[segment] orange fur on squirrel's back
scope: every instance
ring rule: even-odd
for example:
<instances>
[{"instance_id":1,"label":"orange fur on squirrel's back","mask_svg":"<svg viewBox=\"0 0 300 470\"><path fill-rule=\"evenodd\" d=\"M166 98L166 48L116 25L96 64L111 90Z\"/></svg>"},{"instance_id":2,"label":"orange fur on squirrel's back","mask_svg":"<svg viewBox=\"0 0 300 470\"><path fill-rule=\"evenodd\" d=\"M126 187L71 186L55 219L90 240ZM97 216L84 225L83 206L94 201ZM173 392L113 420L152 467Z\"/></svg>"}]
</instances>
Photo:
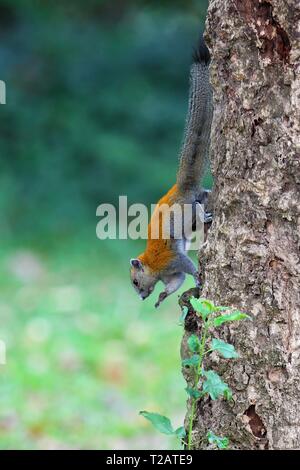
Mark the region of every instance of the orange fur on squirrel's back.
<instances>
[{"instance_id":1,"label":"orange fur on squirrel's back","mask_svg":"<svg viewBox=\"0 0 300 470\"><path fill-rule=\"evenodd\" d=\"M143 264L147 265L151 269L156 272L164 269L170 262L174 256L169 239L162 239L162 228L163 214L159 210L160 206L164 204L170 207L175 203L178 195L177 185L175 184L158 202L155 208L149 225L148 226L148 239L145 252L138 257ZM159 217L158 225L159 227L159 238L155 239L151 239L151 228L157 221L157 217Z\"/></svg>"}]
</instances>

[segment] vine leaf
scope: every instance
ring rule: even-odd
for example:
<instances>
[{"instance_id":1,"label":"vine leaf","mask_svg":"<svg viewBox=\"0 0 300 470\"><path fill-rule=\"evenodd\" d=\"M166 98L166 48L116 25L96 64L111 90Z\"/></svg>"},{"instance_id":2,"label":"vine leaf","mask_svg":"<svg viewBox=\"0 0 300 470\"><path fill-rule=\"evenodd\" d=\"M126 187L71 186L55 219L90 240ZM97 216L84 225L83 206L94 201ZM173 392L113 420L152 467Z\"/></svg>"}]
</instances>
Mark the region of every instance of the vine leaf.
<instances>
[{"instance_id":1,"label":"vine leaf","mask_svg":"<svg viewBox=\"0 0 300 470\"><path fill-rule=\"evenodd\" d=\"M200 348L200 341L197 335L193 334L188 338L188 339L187 343L189 348L191 352L199 352Z\"/></svg>"},{"instance_id":2,"label":"vine leaf","mask_svg":"<svg viewBox=\"0 0 300 470\"><path fill-rule=\"evenodd\" d=\"M215 306L213 303L206 299L198 299L194 297L190 298L190 302L194 310L199 313L204 321L205 321L208 316L215 311Z\"/></svg>"},{"instance_id":3,"label":"vine leaf","mask_svg":"<svg viewBox=\"0 0 300 470\"><path fill-rule=\"evenodd\" d=\"M183 360L182 362L182 366L184 367L188 366L190 367L194 367L198 365L200 357L198 354L195 354L189 358Z\"/></svg>"},{"instance_id":4,"label":"vine leaf","mask_svg":"<svg viewBox=\"0 0 300 470\"><path fill-rule=\"evenodd\" d=\"M239 311L238 311L231 312L233 313L217 316L219 317L214 318L213 322L215 327L217 327L221 325L226 322L238 321L240 320L247 319L251 319L251 317L250 316Z\"/></svg>"},{"instance_id":5,"label":"vine leaf","mask_svg":"<svg viewBox=\"0 0 300 470\"><path fill-rule=\"evenodd\" d=\"M186 436L186 432L184 426L182 426L178 428L174 431L174 433L178 438L182 439Z\"/></svg>"},{"instance_id":6,"label":"vine leaf","mask_svg":"<svg viewBox=\"0 0 300 470\"><path fill-rule=\"evenodd\" d=\"M204 371L204 376L207 378L203 384L203 392L209 394L212 400L215 400L222 396L228 400L232 399L232 393L229 387L221 378L217 373L212 370Z\"/></svg>"},{"instance_id":7,"label":"vine leaf","mask_svg":"<svg viewBox=\"0 0 300 470\"><path fill-rule=\"evenodd\" d=\"M143 416L152 423L153 426L160 432L167 435L174 435L181 439L185 438L186 432L184 426L182 426L174 430L172 425L170 419L165 416L159 414L145 411L140 411L140 413L139 414Z\"/></svg>"},{"instance_id":8,"label":"vine leaf","mask_svg":"<svg viewBox=\"0 0 300 470\"><path fill-rule=\"evenodd\" d=\"M199 399L202 395L200 391L194 388L187 387L186 389L185 387L185 389L187 393L190 397L195 399Z\"/></svg>"},{"instance_id":9,"label":"vine leaf","mask_svg":"<svg viewBox=\"0 0 300 470\"><path fill-rule=\"evenodd\" d=\"M164 434L171 435L175 432L172 426L170 419L164 416L157 413L148 412L146 411L140 411L140 413L139 414L143 416L152 423L153 426L159 431Z\"/></svg>"},{"instance_id":10,"label":"vine leaf","mask_svg":"<svg viewBox=\"0 0 300 470\"><path fill-rule=\"evenodd\" d=\"M234 346L223 341L218 339L213 339L211 345L211 349L215 351L218 351L223 357L228 359L233 358L238 358L239 356L234 347Z\"/></svg>"},{"instance_id":11,"label":"vine leaf","mask_svg":"<svg viewBox=\"0 0 300 470\"><path fill-rule=\"evenodd\" d=\"M208 443L216 445L217 448L221 450L223 450L228 449L229 441L230 440L226 437L220 437L216 435L211 431L210 430L207 434Z\"/></svg>"}]
</instances>

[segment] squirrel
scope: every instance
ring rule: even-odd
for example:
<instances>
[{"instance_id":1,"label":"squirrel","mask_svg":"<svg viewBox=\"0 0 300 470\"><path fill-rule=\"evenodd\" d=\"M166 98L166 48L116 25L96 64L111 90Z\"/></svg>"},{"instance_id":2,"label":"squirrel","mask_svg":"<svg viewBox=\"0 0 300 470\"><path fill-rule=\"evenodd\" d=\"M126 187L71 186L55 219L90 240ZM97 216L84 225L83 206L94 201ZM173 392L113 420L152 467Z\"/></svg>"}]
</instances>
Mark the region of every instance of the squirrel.
<instances>
[{"instance_id":1,"label":"squirrel","mask_svg":"<svg viewBox=\"0 0 300 470\"><path fill-rule=\"evenodd\" d=\"M159 237L153 238L151 235L154 224L158 224L160 230L165 222L163 207L170 207L177 203L182 209L187 203L193 206L193 219L190 223L192 229L197 208L197 204L206 204L210 190L200 189L199 184L204 174L210 142L210 134L213 110L212 99L212 92L209 80L210 53L201 36L190 71L189 104L184 136L176 182L174 186L160 199L155 208L148 229L148 236L146 250L136 258L130 259L130 271L131 283L142 300L146 299L153 291L157 282L162 281L166 287L160 294L155 306L156 308L171 294L178 290L185 280L185 274L193 275L197 287L201 286L196 266L191 259L187 256L188 242L187 236L183 235L178 239L171 235L176 225L176 219L172 218L174 227L170 227L170 239L164 239L159 231ZM212 213L204 212L204 223L210 223L212 219Z\"/></svg>"}]
</instances>

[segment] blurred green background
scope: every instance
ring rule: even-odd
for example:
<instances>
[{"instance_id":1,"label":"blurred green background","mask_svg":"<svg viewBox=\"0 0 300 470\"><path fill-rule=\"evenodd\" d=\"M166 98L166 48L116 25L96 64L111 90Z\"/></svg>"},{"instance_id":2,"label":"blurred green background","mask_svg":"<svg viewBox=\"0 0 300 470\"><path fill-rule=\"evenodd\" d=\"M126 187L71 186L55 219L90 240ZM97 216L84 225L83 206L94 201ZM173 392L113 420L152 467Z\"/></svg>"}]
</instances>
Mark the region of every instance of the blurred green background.
<instances>
[{"instance_id":1,"label":"blurred green background","mask_svg":"<svg viewBox=\"0 0 300 470\"><path fill-rule=\"evenodd\" d=\"M185 411L185 384L181 374L179 349L182 334L176 295L170 297L157 312L154 308L155 297L141 303L128 282L129 257L139 254L144 244L136 241L101 241L96 238L96 207L103 202L117 203L119 195L127 195L130 202L154 203L174 182L187 105L189 68L194 45L204 21L207 4L205 0L173 0L157 1L109 0L61 1L0 0L0 79L6 81L8 104L0 106L0 212L1 216L0 265L0 339L7 344L7 364L0 366L0 449L77 449L125 449L178 448L178 443L167 436L158 435L138 413L142 409L167 414L177 426L182 424ZM193 283L186 281L183 291Z\"/></svg>"}]
</instances>

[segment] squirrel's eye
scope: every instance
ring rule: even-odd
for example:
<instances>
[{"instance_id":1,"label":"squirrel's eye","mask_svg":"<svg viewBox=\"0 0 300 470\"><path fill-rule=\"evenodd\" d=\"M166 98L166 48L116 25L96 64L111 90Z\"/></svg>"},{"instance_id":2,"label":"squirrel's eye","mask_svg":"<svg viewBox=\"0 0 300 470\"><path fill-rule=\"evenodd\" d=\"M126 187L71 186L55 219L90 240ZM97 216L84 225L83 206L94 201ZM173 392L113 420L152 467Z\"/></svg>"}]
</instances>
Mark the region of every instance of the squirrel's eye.
<instances>
[{"instance_id":1,"label":"squirrel's eye","mask_svg":"<svg viewBox=\"0 0 300 470\"><path fill-rule=\"evenodd\" d=\"M133 283L135 286L138 286L138 284L137 280L134 280Z\"/></svg>"}]
</instances>

